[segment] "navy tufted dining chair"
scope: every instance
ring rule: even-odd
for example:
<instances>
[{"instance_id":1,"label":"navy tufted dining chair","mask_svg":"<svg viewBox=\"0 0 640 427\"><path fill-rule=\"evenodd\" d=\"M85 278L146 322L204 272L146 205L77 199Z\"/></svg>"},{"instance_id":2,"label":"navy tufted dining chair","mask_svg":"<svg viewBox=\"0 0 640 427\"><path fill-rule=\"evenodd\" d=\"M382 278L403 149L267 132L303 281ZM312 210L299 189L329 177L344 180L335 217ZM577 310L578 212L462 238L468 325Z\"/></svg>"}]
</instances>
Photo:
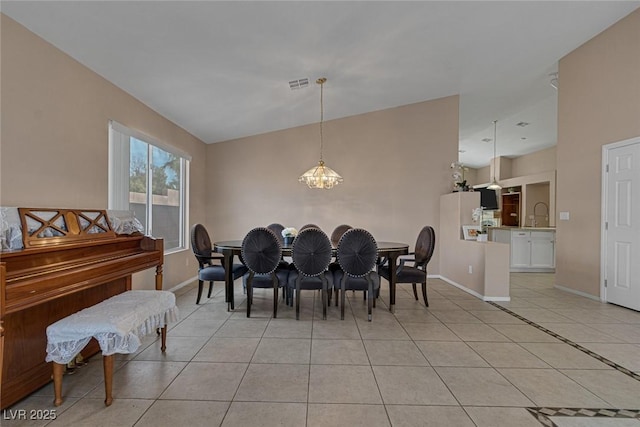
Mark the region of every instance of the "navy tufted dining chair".
<instances>
[{"instance_id":1,"label":"navy tufted dining chair","mask_svg":"<svg viewBox=\"0 0 640 427\"><path fill-rule=\"evenodd\" d=\"M191 229L190 238L191 236L191 246L199 265L198 278L198 291L196 304L199 304L203 289L203 281L209 281L208 299L211 297L214 281L225 281L225 270L222 264L223 260L223 255L213 252L210 237L205 227L201 224L195 224ZM234 281L248 270L243 264L232 264L232 276Z\"/></svg>"},{"instance_id":2,"label":"navy tufted dining chair","mask_svg":"<svg viewBox=\"0 0 640 427\"><path fill-rule=\"evenodd\" d=\"M341 268L334 273L334 289L341 294L341 319L344 320L345 302L345 290L354 290L366 292L368 307L368 320L372 321L372 308L380 286L380 279L378 274L375 270L376 262L378 258L378 252L376 240L367 230L354 228L345 232L340 239L337 248L337 260Z\"/></svg>"},{"instance_id":3,"label":"navy tufted dining chair","mask_svg":"<svg viewBox=\"0 0 640 427\"><path fill-rule=\"evenodd\" d=\"M284 239L282 235L282 231L283 231L285 227L282 224L278 223L273 223L269 225L266 228L270 230L277 236L279 241L280 241L281 245L284 243Z\"/></svg>"},{"instance_id":4,"label":"navy tufted dining chair","mask_svg":"<svg viewBox=\"0 0 640 427\"><path fill-rule=\"evenodd\" d=\"M323 309L323 319L326 319L326 313L328 301L328 291L329 287L333 287L333 276L327 273L327 269L332 257L332 248L331 243L327 235L321 230L317 228L311 227L301 231L293 242L292 251L292 258L295 269L290 272L288 282L288 288L291 290L295 289L296 315L296 319L299 319L300 307L300 290L321 290Z\"/></svg>"},{"instance_id":5,"label":"navy tufted dining chair","mask_svg":"<svg viewBox=\"0 0 640 427\"><path fill-rule=\"evenodd\" d=\"M427 295L427 266L433 255L435 247L436 238L434 229L430 226L424 226L418 235L414 250L408 255L414 255L414 258L406 259L400 257L396 272L396 283L412 283L414 296L417 301L418 299L416 284L419 283L422 285L422 293L425 306L429 307ZM381 276L388 280L390 273L388 264L379 267L378 271ZM413 266L405 265L406 262L413 262Z\"/></svg>"},{"instance_id":6,"label":"navy tufted dining chair","mask_svg":"<svg viewBox=\"0 0 640 427\"><path fill-rule=\"evenodd\" d=\"M341 224L336 227L333 231L330 238L333 247L337 247L338 244L340 239L345 232L353 228L352 226L345 224Z\"/></svg>"},{"instance_id":7,"label":"navy tufted dining chair","mask_svg":"<svg viewBox=\"0 0 640 427\"><path fill-rule=\"evenodd\" d=\"M241 250L241 258L249 271L245 274L244 279L247 295L247 317L250 317L253 300L253 288L273 288L273 317L277 318L278 292L278 288L286 285L288 274L288 270L280 270L276 271L281 261L282 251L281 245L276 235L269 229L262 227L258 227L248 232L243 240Z\"/></svg>"},{"instance_id":8,"label":"navy tufted dining chair","mask_svg":"<svg viewBox=\"0 0 640 427\"><path fill-rule=\"evenodd\" d=\"M314 228L319 229L321 228L317 225L312 223L310 223L303 225L300 229L300 231L302 231L308 228Z\"/></svg>"}]
</instances>

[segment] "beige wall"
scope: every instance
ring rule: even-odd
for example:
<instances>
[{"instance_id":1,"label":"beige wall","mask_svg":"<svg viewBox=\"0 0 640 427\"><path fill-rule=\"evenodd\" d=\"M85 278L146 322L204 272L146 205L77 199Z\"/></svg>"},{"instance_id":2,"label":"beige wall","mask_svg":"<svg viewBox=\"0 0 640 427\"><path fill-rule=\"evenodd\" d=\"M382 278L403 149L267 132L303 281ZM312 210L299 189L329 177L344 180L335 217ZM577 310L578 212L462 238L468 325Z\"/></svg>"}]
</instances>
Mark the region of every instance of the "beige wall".
<instances>
[{"instance_id":1,"label":"beige wall","mask_svg":"<svg viewBox=\"0 0 640 427\"><path fill-rule=\"evenodd\" d=\"M514 158L511 161L511 177L518 177L556 170L556 146L525 155Z\"/></svg>"},{"instance_id":2,"label":"beige wall","mask_svg":"<svg viewBox=\"0 0 640 427\"><path fill-rule=\"evenodd\" d=\"M0 205L11 206L71 208L108 208L108 121L112 119L189 152L193 157L191 168L191 193L190 210L192 222L204 221L206 191L205 184L205 144L155 112L137 100L1 13L1 60L2 65L1 86L2 90L1 107L2 118L0 160ZM165 289L196 275L196 270L191 252L185 251L165 257ZM153 287L153 282L144 274L136 277L135 287Z\"/></svg>"},{"instance_id":3,"label":"beige wall","mask_svg":"<svg viewBox=\"0 0 640 427\"><path fill-rule=\"evenodd\" d=\"M557 259L556 280L558 285L593 295L599 295L601 199L601 151L603 145L640 136L640 10L637 10L562 59L559 65L558 141L557 150L557 212L570 211L570 220L557 222Z\"/></svg>"},{"instance_id":4,"label":"beige wall","mask_svg":"<svg viewBox=\"0 0 640 427\"><path fill-rule=\"evenodd\" d=\"M504 300L509 298L509 245L503 243L468 241L463 239L462 230L462 225L474 225L472 218L472 210L480 206L480 192L459 192L442 195L440 199L440 253L439 274L446 280L470 291L477 296L487 300Z\"/></svg>"},{"instance_id":5,"label":"beige wall","mask_svg":"<svg viewBox=\"0 0 640 427\"><path fill-rule=\"evenodd\" d=\"M536 174L543 172L552 171L556 170L556 146L510 159L502 157L500 159L501 166L498 178L499 180ZM471 185L489 184L492 178L491 167L489 166L471 170L469 176L472 178Z\"/></svg>"},{"instance_id":6,"label":"beige wall","mask_svg":"<svg viewBox=\"0 0 640 427\"><path fill-rule=\"evenodd\" d=\"M318 124L310 125L207 146L207 179L209 183L207 221L215 230L214 239L242 238L250 228L276 222L299 228L306 223L316 223L329 234L336 225L344 223L369 229L378 240L407 242L413 248L418 233L424 225L432 225L438 232L440 195L451 191L452 182L450 164L457 157L458 125L458 97L454 96L325 122L324 130L325 141L324 158L327 164L343 176L344 183L331 190L312 190L298 182L298 177L317 162L319 157L319 139ZM430 266L430 273L436 273L438 262L438 247Z\"/></svg>"},{"instance_id":7,"label":"beige wall","mask_svg":"<svg viewBox=\"0 0 640 427\"><path fill-rule=\"evenodd\" d=\"M488 184L490 183L492 178L491 175L491 170L490 166L487 166L482 168L476 169L475 178L475 182L474 180L473 185Z\"/></svg>"}]
</instances>

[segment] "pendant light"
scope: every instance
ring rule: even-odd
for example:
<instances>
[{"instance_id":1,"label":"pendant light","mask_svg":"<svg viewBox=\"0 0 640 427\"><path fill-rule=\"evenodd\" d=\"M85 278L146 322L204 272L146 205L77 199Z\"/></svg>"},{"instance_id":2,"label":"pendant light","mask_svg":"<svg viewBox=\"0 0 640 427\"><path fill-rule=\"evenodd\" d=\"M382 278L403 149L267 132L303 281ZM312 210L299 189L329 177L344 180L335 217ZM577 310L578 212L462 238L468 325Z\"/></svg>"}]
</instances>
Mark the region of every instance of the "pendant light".
<instances>
[{"instance_id":1,"label":"pendant light","mask_svg":"<svg viewBox=\"0 0 640 427\"><path fill-rule=\"evenodd\" d=\"M330 189L343 182L343 178L336 172L327 166L325 164L323 160L323 86L327 79L323 77L316 80L316 83L320 85L320 159L317 166L311 168L299 177L299 181L305 183L309 188L322 189Z\"/></svg>"},{"instance_id":2,"label":"pendant light","mask_svg":"<svg viewBox=\"0 0 640 427\"><path fill-rule=\"evenodd\" d=\"M502 188L498 182L497 183L495 171L496 169L496 144L497 124L497 120L493 120L494 128L494 137L493 144L494 142L493 169L492 167L493 173L493 179L491 183L487 188L487 189L494 190L498 190Z\"/></svg>"}]
</instances>

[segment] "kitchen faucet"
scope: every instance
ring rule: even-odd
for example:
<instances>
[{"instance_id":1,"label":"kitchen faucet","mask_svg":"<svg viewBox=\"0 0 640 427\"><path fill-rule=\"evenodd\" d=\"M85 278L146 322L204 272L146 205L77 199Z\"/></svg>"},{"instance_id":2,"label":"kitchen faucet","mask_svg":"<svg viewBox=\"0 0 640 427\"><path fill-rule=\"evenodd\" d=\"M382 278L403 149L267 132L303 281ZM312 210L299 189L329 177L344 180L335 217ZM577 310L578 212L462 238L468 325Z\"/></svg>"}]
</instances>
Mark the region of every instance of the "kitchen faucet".
<instances>
[{"instance_id":1,"label":"kitchen faucet","mask_svg":"<svg viewBox=\"0 0 640 427\"><path fill-rule=\"evenodd\" d=\"M548 221L549 209L548 205L544 202L538 202L534 205L533 210L533 214L531 219L532 223L531 227L536 227L537 223L536 217L540 216L544 216ZM545 213L542 215L537 215L536 213L536 209L538 205L543 205L545 209Z\"/></svg>"}]
</instances>

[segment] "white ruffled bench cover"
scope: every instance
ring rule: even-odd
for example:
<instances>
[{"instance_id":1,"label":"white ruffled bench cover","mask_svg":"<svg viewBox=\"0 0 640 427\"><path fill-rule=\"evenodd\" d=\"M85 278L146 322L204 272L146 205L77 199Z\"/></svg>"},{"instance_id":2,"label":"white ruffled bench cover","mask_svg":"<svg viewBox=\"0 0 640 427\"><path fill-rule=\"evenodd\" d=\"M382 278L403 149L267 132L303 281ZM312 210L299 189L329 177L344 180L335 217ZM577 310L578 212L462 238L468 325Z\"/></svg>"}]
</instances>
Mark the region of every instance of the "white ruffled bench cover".
<instances>
[{"instance_id":1,"label":"white ruffled bench cover","mask_svg":"<svg viewBox=\"0 0 640 427\"><path fill-rule=\"evenodd\" d=\"M141 338L172 322L177 321L179 313L175 303L175 295L170 291L147 290L134 290L119 294L64 318L48 326L46 333L48 341L46 361L67 364L87 345L92 337L96 338L104 356L120 353L134 353L141 344Z\"/></svg>"}]
</instances>

